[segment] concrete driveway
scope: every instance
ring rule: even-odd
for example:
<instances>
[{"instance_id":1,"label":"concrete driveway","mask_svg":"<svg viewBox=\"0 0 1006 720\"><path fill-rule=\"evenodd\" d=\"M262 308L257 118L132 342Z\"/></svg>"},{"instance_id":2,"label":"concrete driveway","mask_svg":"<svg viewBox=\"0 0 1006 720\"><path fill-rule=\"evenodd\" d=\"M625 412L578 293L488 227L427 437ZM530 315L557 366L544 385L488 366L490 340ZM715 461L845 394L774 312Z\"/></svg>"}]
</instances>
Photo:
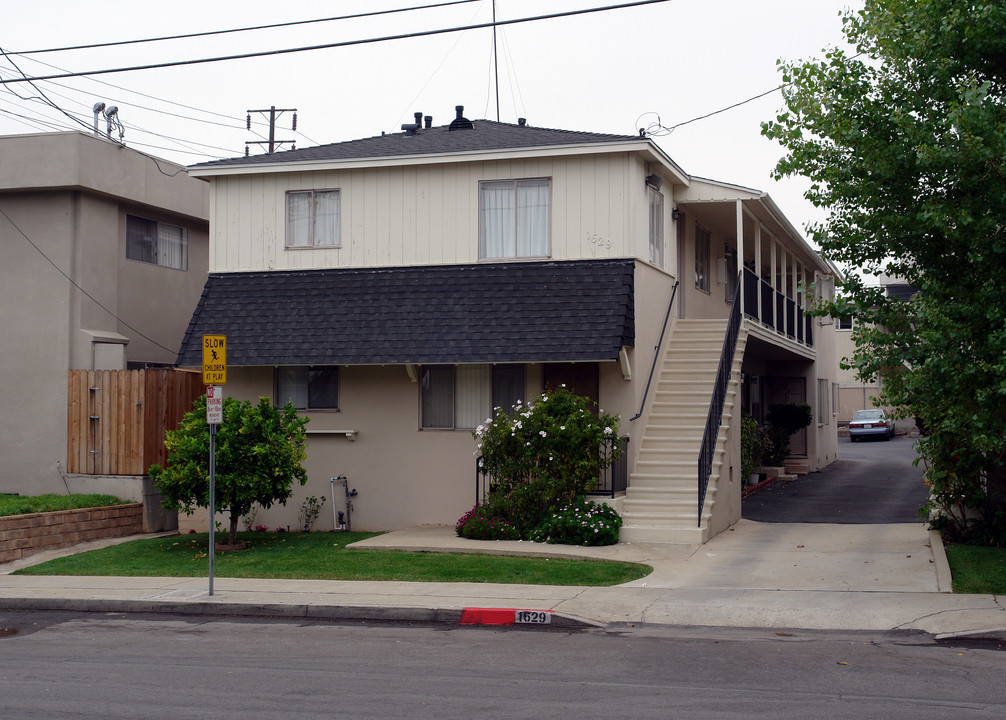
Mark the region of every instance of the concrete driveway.
<instances>
[{"instance_id":1,"label":"concrete driveway","mask_svg":"<svg viewBox=\"0 0 1006 720\"><path fill-rule=\"evenodd\" d=\"M805 475L792 482L777 482L745 498L742 513L743 518L762 522L795 523L880 524L921 522L917 512L929 495L922 481L923 467L912 465L915 458L914 438L900 436L888 441L868 441L852 443L848 438L839 438L838 460L823 470Z\"/></svg>"}]
</instances>

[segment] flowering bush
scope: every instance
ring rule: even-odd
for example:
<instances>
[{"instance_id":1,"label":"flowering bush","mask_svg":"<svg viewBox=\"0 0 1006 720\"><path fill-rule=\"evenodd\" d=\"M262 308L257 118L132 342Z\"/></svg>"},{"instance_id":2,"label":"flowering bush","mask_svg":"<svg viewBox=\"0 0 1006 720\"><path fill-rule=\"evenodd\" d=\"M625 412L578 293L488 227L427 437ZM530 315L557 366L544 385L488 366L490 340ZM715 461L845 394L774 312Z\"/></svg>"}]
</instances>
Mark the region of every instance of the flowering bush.
<instances>
[{"instance_id":1,"label":"flowering bush","mask_svg":"<svg viewBox=\"0 0 1006 720\"><path fill-rule=\"evenodd\" d=\"M474 508L463 515L456 523L456 531L458 535L469 539L486 540L515 540L520 539L520 534L515 526L499 516L495 509L489 504L476 504Z\"/></svg>"},{"instance_id":2,"label":"flowering bush","mask_svg":"<svg viewBox=\"0 0 1006 720\"><path fill-rule=\"evenodd\" d=\"M618 532L623 520L612 507L602 504L598 504L581 497L558 509L532 532L530 539L539 542L589 546L609 545L618 543Z\"/></svg>"},{"instance_id":3,"label":"flowering bush","mask_svg":"<svg viewBox=\"0 0 1006 720\"><path fill-rule=\"evenodd\" d=\"M594 414L588 399L571 393L563 387L543 394L539 399L526 405L518 402L509 414L496 407L495 415L476 428L473 434L477 441L480 468L490 476L491 482L483 511L477 506L472 512L490 514L493 519L504 521L515 530L520 538L527 538L554 510L593 489L602 472L621 452L619 444L615 441L610 452L602 452L602 447L618 438L618 418L602 413ZM466 537L473 536L459 526L458 533ZM462 518L466 529L472 518Z\"/></svg>"}]
</instances>

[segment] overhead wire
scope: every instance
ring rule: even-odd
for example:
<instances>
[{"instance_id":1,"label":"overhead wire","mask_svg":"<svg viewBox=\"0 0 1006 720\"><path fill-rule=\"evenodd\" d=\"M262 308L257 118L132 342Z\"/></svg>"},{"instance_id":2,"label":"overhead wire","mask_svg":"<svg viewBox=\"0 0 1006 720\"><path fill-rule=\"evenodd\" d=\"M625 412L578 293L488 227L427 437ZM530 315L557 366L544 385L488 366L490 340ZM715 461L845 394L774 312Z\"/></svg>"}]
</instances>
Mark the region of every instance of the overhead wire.
<instances>
[{"instance_id":1,"label":"overhead wire","mask_svg":"<svg viewBox=\"0 0 1006 720\"><path fill-rule=\"evenodd\" d=\"M391 35L313 45L203 58L191 59L57 74L44 75L23 79L0 79L0 84L7 84L109 74L175 67L281 55L409 39L493 27L494 23L489 22ZM496 21L496 25L520 24L610 11L667 2L671 0L634 0L629 2L519 18L501 21Z\"/></svg>"},{"instance_id":2,"label":"overhead wire","mask_svg":"<svg viewBox=\"0 0 1006 720\"><path fill-rule=\"evenodd\" d=\"M358 13L348 15L244 27L149 38L42 49L19 51L15 53L22 56L49 53L121 46L126 45L194 38L297 26L302 25L330 22L423 10L483 1L481 0L448 0L439 3Z\"/></svg>"}]
</instances>

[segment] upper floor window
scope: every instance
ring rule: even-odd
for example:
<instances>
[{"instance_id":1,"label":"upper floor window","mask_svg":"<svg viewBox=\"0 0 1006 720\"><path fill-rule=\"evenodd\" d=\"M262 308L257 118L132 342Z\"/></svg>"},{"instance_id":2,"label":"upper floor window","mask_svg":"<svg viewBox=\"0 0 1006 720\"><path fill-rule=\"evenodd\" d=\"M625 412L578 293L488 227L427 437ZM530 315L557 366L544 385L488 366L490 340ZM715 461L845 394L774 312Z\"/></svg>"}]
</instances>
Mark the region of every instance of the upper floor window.
<instances>
[{"instance_id":1,"label":"upper floor window","mask_svg":"<svg viewBox=\"0 0 1006 720\"><path fill-rule=\"evenodd\" d=\"M187 234L185 228L131 215L126 215L126 258L180 270L187 270Z\"/></svg>"},{"instance_id":2,"label":"upper floor window","mask_svg":"<svg viewBox=\"0 0 1006 720\"><path fill-rule=\"evenodd\" d=\"M663 197L661 193L651 187L648 187L649 207L649 261L659 267L663 267L664 253L664 224Z\"/></svg>"},{"instance_id":3,"label":"upper floor window","mask_svg":"<svg viewBox=\"0 0 1006 720\"><path fill-rule=\"evenodd\" d=\"M550 183L548 179L481 182L480 187L480 238L479 257L485 259L519 257L548 257L550 253L549 241L550 227Z\"/></svg>"},{"instance_id":4,"label":"upper floor window","mask_svg":"<svg viewBox=\"0 0 1006 720\"><path fill-rule=\"evenodd\" d=\"M340 190L287 191L287 217L286 248L312 247L337 247L341 245L340 228Z\"/></svg>"},{"instance_id":5,"label":"upper floor window","mask_svg":"<svg viewBox=\"0 0 1006 720\"><path fill-rule=\"evenodd\" d=\"M710 232L697 224L695 230L695 283L696 287L704 291L709 292L710 286L709 271L710 263Z\"/></svg>"},{"instance_id":6,"label":"upper floor window","mask_svg":"<svg viewBox=\"0 0 1006 720\"><path fill-rule=\"evenodd\" d=\"M851 331L853 328L853 324L854 324L852 316L845 316L837 318L836 329L842 331Z\"/></svg>"},{"instance_id":7,"label":"upper floor window","mask_svg":"<svg viewBox=\"0 0 1006 720\"><path fill-rule=\"evenodd\" d=\"M284 406L288 401L292 401L295 407L302 410L339 409L339 376L337 367L284 366L276 368L276 401L278 406Z\"/></svg>"}]
</instances>

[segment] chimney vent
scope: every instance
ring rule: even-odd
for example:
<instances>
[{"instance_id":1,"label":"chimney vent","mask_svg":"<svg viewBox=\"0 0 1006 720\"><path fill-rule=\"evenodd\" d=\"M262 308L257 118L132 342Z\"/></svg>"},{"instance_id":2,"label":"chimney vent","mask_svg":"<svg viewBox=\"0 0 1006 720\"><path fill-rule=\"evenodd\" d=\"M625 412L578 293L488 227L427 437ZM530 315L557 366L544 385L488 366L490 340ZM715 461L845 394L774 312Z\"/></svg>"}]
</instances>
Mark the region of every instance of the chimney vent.
<instances>
[{"instance_id":1,"label":"chimney vent","mask_svg":"<svg viewBox=\"0 0 1006 720\"><path fill-rule=\"evenodd\" d=\"M519 117L518 120L518 126L522 127L526 126L527 119L523 117Z\"/></svg>"},{"instance_id":2,"label":"chimney vent","mask_svg":"<svg viewBox=\"0 0 1006 720\"><path fill-rule=\"evenodd\" d=\"M426 115L424 118L425 123L424 124L425 129L429 129L432 127L433 117L430 115Z\"/></svg>"},{"instance_id":3,"label":"chimney vent","mask_svg":"<svg viewBox=\"0 0 1006 720\"><path fill-rule=\"evenodd\" d=\"M474 129L474 123L463 116L464 107L462 104L455 107L457 115L456 117L451 123L448 129L450 131L459 130Z\"/></svg>"}]
</instances>

